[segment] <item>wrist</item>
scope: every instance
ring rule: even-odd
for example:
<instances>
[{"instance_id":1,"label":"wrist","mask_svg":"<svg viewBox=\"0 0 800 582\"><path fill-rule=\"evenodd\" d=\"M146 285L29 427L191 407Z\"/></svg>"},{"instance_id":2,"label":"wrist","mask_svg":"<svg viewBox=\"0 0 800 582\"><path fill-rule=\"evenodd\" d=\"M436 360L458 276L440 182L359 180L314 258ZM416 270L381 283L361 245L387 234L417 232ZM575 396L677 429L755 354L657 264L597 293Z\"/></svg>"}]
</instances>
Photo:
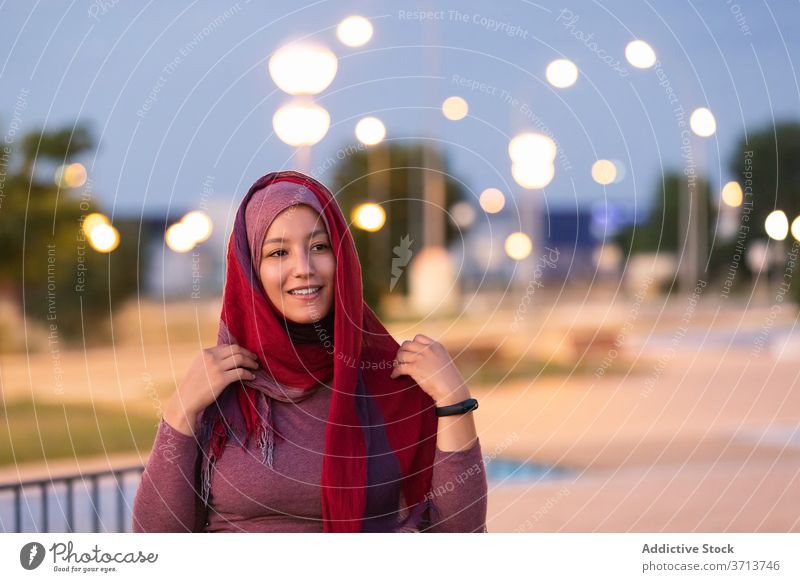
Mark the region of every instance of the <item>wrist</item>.
<instances>
[{"instance_id":1,"label":"wrist","mask_svg":"<svg viewBox=\"0 0 800 582\"><path fill-rule=\"evenodd\" d=\"M434 399L437 407L447 406L461 402L472 397L469 390L464 384L455 389L441 391Z\"/></svg>"},{"instance_id":2,"label":"wrist","mask_svg":"<svg viewBox=\"0 0 800 582\"><path fill-rule=\"evenodd\" d=\"M184 407L176 394L172 398L163 415L164 420L173 428L184 434L191 436L193 435L198 414L195 412Z\"/></svg>"}]
</instances>

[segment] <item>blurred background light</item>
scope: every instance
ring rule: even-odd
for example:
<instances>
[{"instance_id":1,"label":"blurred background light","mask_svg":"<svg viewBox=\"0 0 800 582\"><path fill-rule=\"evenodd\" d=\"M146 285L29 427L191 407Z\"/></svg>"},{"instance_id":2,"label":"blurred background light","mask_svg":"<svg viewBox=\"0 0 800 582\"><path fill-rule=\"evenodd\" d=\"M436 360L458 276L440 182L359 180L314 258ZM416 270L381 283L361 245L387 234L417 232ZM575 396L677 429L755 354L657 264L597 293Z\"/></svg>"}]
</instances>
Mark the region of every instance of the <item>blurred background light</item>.
<instances>
[{"instance_id":1,"label":"blurred background light","mask_svg":"<svg viewBox=\"0 0 800 582\"><path fill-rule=\"evenodd\" d=\"M294 95L299 94L315 94L319 93L328 87L335 77L338 67L338 59L330 49L321 45L306 43L294 43L282 47L275 52L270 59L268 65L270 76L278 87L287 93Z\"/></svg>"},{"instance_id":2,"label":"blurred background light","mask_svg":"<svg viewBox=\"0 0 800 582\"><path fill-rule=\"evenodd\" d=\"M656 55L654 49L646 42L638 39L629 42L625 49L625 56L629 63L636 68L645 69L652 67L656 62Z\"/></svg>"},{"instance_id":3,"label":"blurred background light","mask_svg":"<svg viewBox=\"0 0 800 582\"><path fill-rule=\"evenodd\" d=\"M578 68L572 61L565 59L558 59L551 62L546 69L546 78L550 84L557 88L568 88L576 83L578 76Z\"/></svg>"},{"instance_id":4,"label":"blurred background light","mask_svg":"<svg viewBox=\"0 0 800 582\"><path fill-rule=\"evenodd\" d=\"M352 221L357 228L370 232L376 232L382 228L386 220L386 214L382 206L374 203L364 203L355 207L352 213Z\"/></svg>"},{"instance_id":5,"label":"blurred background light","mask_svg":"<svg viewBox=\"0 0 800 582\"><path fill-rule=\"evenodd\" d=\"M468 103L461 97L453 96L448 98L443 102L442 107L443 114L447 119L455 121L463 119L468 113Z\"/></svg>"},{"instance_id":6,"label":"blurred background light","mask_svg":"<svg viewBox=\"0 0 800 582\"><path fill-rule=\"evenodd\" d=\"M365 117L358 122L355 129L355 135L360 142L365 145L374 145L381 142L385 138L386 132L385 125L377 117Z\"/></svg>"},{"instance_id":7,"label":"blurred background light","mask_svg":"<svg viewBox=\"0 0 800 582\"><path fill-rule=\"evenodd\" d=\"M340 41L347 46L352 47L359 47L365 45L373 37L373 26L369 20L361 16L353 15L342 20L337 27L337 36Z\"/></svg>"},{"instance_id":8,"label":"blurred background light","mask_svg":"<svg viewBox=\"0 0 800 582\"><path fill-rule=\"evenodd\" d=\"M278 109L273 117L273 128L280 139L285 143L292 146L314 145L324 137L328 130L330 123L330 117L327 110L318 105L311 103L291 103Z\"/></svg>"},{"instance_id":9,"label":"blurred background light","mask_svg":"<svg viewBox=\"0 0 800 582\"><path fill-rule=\"evenodd\" d=\"M500 212L505 207L505 197L499 189L493 188L487 188L480 194L479 203L482 209L486 212L492 214Z\"/></svg>"}]
</instances>

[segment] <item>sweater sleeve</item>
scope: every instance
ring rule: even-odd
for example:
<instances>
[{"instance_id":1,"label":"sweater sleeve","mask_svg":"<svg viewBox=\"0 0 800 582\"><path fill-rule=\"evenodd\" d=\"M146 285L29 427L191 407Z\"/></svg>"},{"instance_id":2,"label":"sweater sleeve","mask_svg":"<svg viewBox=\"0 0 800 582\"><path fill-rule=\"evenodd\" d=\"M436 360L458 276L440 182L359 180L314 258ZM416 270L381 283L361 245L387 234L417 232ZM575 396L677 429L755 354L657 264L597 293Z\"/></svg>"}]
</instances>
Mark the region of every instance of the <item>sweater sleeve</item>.
<instances>
[{"instance_id":1,"label":"sweater sleeve","mask_svg":"<svg viewBox=\"0 0 800 582\"><path fill-rule=\"evenodd\" d=\"M206 518L206 510L197 490L199 449L195 437L183 434L172 427L161 417L152 451L143 471L132 509L132 532L183 532L202 531Z\"/></svg>"},{"instance_id":2,"label":"sweater sleeve","mask_svg":"<svg viewBox=\"0 0 800 582\"><path fill-rule=\"evenodd\" d=\"M430 497L430 526L425 530L432 533L455 532L471 532L482 533L486 532L487 499L488 488L479 439L469 448L461 451L446 452L436 448Z\"/></svg>"}]
</instances>

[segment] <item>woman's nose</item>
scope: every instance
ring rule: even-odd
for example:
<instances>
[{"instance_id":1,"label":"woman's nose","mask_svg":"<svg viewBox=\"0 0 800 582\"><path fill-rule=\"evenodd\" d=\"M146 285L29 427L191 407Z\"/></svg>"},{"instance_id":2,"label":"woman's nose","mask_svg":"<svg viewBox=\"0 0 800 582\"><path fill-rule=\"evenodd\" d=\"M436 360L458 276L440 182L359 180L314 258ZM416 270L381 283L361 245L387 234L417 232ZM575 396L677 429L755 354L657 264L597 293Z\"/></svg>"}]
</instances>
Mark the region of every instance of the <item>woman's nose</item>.
<instances>
[{"instance_id":1,"label":"woman's nose","mask_svg":"<svg viewBox=\"0 0 800 582\"><path fill-rule=\"evenodd\" d=\"M313 275L315 271L311 254L307 251L300 251L295 254L296 260L293 266L295 275Z\"/></svg>"}]
</instances>

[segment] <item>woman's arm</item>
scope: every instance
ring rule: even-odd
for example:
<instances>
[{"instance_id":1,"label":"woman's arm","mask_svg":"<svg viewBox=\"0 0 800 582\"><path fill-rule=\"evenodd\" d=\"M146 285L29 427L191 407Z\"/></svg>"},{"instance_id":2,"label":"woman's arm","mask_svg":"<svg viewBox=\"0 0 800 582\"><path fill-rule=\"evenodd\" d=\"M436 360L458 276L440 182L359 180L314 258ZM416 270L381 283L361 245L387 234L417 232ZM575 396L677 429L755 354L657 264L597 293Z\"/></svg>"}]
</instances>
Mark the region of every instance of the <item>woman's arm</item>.
<instances>
[{"instance_id":1,"label":"woman's arm","mask_svg":"<svg viewBox=\"0 0 800 582\"><path fill-rule=\"evenodd\" d=\"M469 449L455 451L444 451L437 446L434 461L433 477L430 494L430 526L424 530L432 533L455 532L486 532L487 498L488 489L480 443L477 439Z\"/></svg>"},{"instance_id":2,"label":"woman's arm","mask_svg":"<svg viewBox=\"0 0 800 582\"><path fill-rule=\"evenodd\" d=\"M132 515L132 532L193 532L202 531L205 524L207 512L203 503L198 494L197 482L199 451L195 437L178 431L162 418L159 425L152 451L144 470L134 501Z\"/></svg>"}]
</instances>

